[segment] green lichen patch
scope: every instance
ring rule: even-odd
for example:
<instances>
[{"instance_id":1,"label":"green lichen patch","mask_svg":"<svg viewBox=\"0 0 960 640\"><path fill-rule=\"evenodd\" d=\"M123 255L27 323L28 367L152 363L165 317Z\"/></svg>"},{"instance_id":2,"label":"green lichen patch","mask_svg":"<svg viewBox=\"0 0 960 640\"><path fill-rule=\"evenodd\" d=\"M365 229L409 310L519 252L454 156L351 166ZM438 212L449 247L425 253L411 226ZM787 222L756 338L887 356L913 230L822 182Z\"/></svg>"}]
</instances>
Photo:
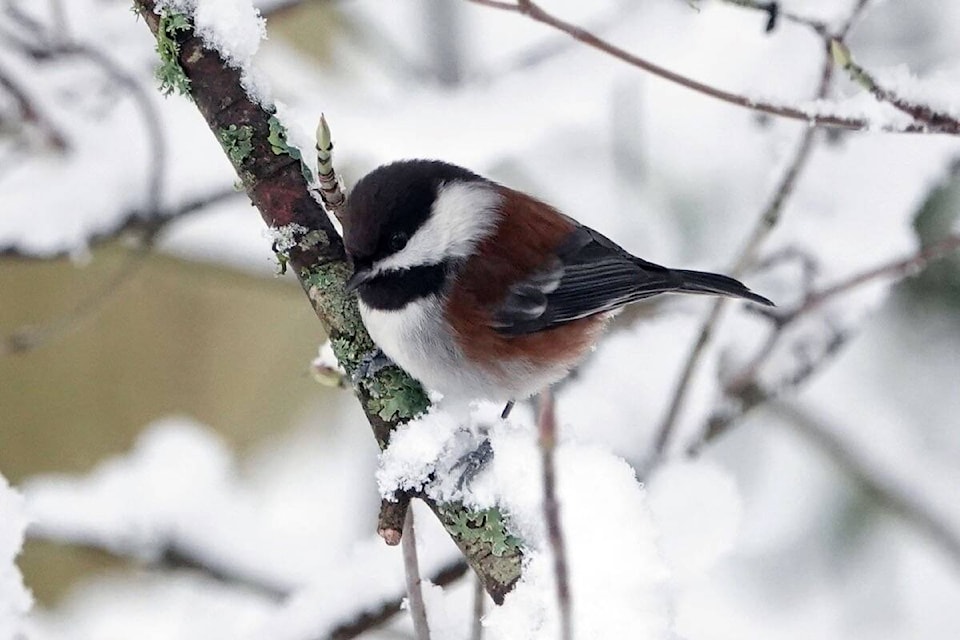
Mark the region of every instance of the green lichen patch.
<instances>
[{"instance_id":1,"label":"green lichen patch","mask_svg":"<svg viewBox=\"0 0 960 640\"><path fill-rule=\"evenodd\" d=\"M285 154L299 161L302 174L305 180L309 183L313 182L313 174L311 169L305 162L302 156L300 149L295 146L289 144L286 129L276 116L272 115L269 119L269 130L268 141L274 154L279 155Z\"/></svg>"},{"instance_id":2,"label":"green lichen patch","mask_svg":"<svg viewBox=\"0 0 960 640\"><path fill-rule=\"evenodd\" d=\"M470 511L465 508L458 510L448 507L443 510L446 517L445 526L449 533L467 544L480 543L489 544L494 556L501 557L509 553L518 552L521 548L521 540L507 531L507 527L499 510L495 508L489 508L479 512Z\"/></svg>"},{"instance_id":3,"label":"green lichen patch","mask_svg":"<svg viewBox=\"0 0 960 640\"><path fill-rule=\"evenodd\" d=\"M386 421L406 422L424 413L431 405L428 397L420 384L399 368L394 366L385 369L365 380L363 384L369 393L368 409Z\"/></svg>"},{"instance_id":4,"label":"green lichen patch","mask_svg":"<svg viewBox=\"0 0 960 640\"><path fill-rule=\"evenodd\" d=\"M178 39L179 35L189 33L193 28L188 18L184 15L164 8L160 13L156 50L161 61L155 75L160 83L159 89L166 97L175 92L190 97L190 82L179 62L180 46Z\"/></svg>"},{"instance_id":5,"label":"green lichen patch","mask_svg":"<svg viewBox=\"0 0 960 640\"><path fill-rule=\"evenodd\" d=\"M334 262L304 270L301 277L308 294L321 315L329 321L331 346L339 362L350 376L354 375L364 358L376 348L363 327L355 297L344 290L345 283L350 274L350 266L343 262ZM430 406L429 398L421 385L400 368L393 366L381 370L360 381L368 395L367 410L388 422L405 422L425 412Z\"/></svg>"},{"instance_id":6,"label":"green lichen patch","mask_svg":"<svg viewBox=\"0 0 960 640\"><path fill-rule=\"evenodd\" d=\"M219 129L217 133L218 138L234 165L239 167L249 156L253 150L253 128L248 125L243 125L239 126L232 124L227 127Z\"/></svg>"}]
</instances>

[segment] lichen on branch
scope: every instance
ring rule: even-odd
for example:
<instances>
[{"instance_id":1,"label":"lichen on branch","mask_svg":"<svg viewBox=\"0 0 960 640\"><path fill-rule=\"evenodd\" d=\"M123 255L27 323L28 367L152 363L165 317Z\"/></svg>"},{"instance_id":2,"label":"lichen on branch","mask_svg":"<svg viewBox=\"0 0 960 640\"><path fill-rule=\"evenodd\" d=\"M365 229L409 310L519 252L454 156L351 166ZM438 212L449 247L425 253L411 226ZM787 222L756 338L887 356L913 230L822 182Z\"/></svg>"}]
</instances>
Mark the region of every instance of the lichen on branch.
<instances>
[{"instance_id":1,"label":"lichen on branch","mask_svg":"<svg viewBox=\"0 0 960 640\"><path fill-rule=\"evenodd\" d=\"M329 337L337 359L351 377L374 346L360 319L356 298L344 290L350 271L341 237L309 188L313 178L299 149L288 142L286 131L274 108L242 81L250 76L234 57L222 55L197 34L190 13L170 13L165 2L157 14L158 0L137 0L134 6L155 35L164 78L171 79L165 86L188 93L236 167L248 195L270 229L284 230L284 242L274 244L280 260L296 275ZM520 546L512 543L499 513L476 513L456 503L440 504L423 496L456 542L494 600L500 602L520 576L522 557ZM363 379L353 387L381 448L387 446L393 428L428 410L430 401L419 383L394 365ZM474 538L456 524L473 522L485 533ZM330 156L320 168L328 180L336 181ZM324 146L328 156L332 148L328 139Z\"/></svg>"}]
</instances>

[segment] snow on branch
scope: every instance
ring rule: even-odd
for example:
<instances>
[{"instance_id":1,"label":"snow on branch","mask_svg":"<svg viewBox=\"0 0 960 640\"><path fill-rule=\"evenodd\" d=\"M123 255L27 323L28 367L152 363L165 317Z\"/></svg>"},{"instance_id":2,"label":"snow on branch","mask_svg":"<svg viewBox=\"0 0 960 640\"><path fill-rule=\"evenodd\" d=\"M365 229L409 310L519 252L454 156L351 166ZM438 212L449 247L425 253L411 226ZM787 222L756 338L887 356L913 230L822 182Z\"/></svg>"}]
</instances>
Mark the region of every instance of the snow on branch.
<instances>
[{"instance_id":1,"label":"snow on branch","mask_svg":"<svg viewBox=\"0 0 960 640\"><path fill-rule=\"evenodd\" d=\"M24 531L27 525L27 518L23 497L9 486L5 478L0 474L0 638L18 638L23 631L22 618L29 610L32 604L32 598L25 586L15 560L21 549L24 539Z\"/></svg>"}]
</instances>

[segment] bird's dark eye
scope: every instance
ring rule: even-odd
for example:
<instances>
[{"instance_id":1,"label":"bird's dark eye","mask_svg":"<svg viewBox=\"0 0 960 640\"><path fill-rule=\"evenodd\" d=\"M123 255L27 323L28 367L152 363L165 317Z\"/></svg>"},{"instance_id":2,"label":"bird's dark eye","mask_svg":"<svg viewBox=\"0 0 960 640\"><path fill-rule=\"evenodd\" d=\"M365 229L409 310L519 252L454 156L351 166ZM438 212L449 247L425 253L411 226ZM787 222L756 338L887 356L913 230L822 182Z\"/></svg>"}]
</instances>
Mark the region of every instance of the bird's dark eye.
<instances>
[{"instance_id":1,"label":"bird's dark eye","mask_svg":"<svg viewBox=\"0 0 960 640\"><path fill-rule=\"evenodd\" d=\"M410 237L403 231L393 232L388 241L388 248L391 253L397 252L404 248Z\"/></svg>"}]
</instances>

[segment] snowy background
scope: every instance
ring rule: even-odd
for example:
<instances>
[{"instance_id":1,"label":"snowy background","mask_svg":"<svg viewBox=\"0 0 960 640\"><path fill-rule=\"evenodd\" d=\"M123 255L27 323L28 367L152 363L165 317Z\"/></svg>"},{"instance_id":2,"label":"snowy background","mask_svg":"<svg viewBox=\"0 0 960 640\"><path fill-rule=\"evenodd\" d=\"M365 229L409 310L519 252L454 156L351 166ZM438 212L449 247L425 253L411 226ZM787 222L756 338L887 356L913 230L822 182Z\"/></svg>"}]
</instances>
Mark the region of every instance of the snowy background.
<instances>
[{"instance_id":1,"label":"snowy background","mask_svg":"<svg viewBox=\"0 0 960 640\"><path fill-rule=\"evenodd\" d=\"M156 92L154 41L124 2L109 0L0 1L0 300L3 338L0 440L0 478L0 639L323 638L404 594L402 561L374 535L379 489L417 481L439 455L465 445L453 419L438 415L408 429L378 470L377 448L351 393L314 384L281 393L275 370L290 370L303 379L321 340L310 333L286 361L266 340L217 339L242 317L188 317L198 327L184 336L163 379L173 381L157 418L93 431L82 406L118 402L120 383L142 392L161 360L91 351L79 362L62 357L100 321L98 287L80 307L87 327L45 332L43 321L64 308L34 302L35 259L57 259L56 281L74 278L116 288L97 261L130 254L125 280L141 278L140 249L123 243L154 221L164 219L150 259L174 256L185 275L218 266L214 287L246 295L235 279L292 292L292 282L277 278L264 225L243 194L234 193L232 168L191 102ZM960 625L960 288L955 257L900 286L881 278L833 299L788 327L756 378L771 389L813 366L802 386L746 415L688 459L711 418L737 412L723 388L762 346L772 325L740 304L730 306L700 364L666 457L652 462L653 441L710 302L680 298L620 316L590 360L558 392L560 498L570 563L576 638L953 639ZM288 122L311 132L321 111L333 126L337 165L349 184L380 163L403 157L442 158L537 195L648 259L673 266L728 271L792 159L807 126L720 102L647 75L519 15L450 0L260 1L269 18L251 78L281 104ZM960 229L960 137L874 132L820 133L776 226L744 280L788 311L815 291L899 258ZM879 129L905 120L837 72L827 104L814 103L824 44L810 29L785 20L765 34L766 14L715 1L544 1L545 8L671 70L755 99L865 117ZM494 463L471 488L470 501L500 505L529 549L523 582L499 609L486 602L484 638L557 638L552 569L539 515L540 479L531 408L520 406L509 422L493 428ZM960 5L952 1L871 2L846 41L858 62L904 95L960 117ZM237 411L191 415L189 376L219 378L198 359L210 346L237 354L236 377L261 380L243 396L279 396L285 410L260 411L242 439L230 425ZM469 576L425 592L434 638L470 638L474 587ZM61 560L27 562L51 546L128 558L127 564L104 563L31 600L23 585L40 584ZM418 511L421 570L426 578L457 565L458 553L428 511ZM249 56L257 42L242 2L199 0ZM779 6L836 25L849 16L854 0L784 0ZM308 310L296 292L265 311L258 337L276 317ZM412 637L408 616L399 614L363 637ZM77 463L69 451L101 438L100 457ZM48 405L64 406L62 422L31 430ZM80 368L101 386L73 387L69 371ZM26 379L30 360L45 355L42 374ZM14 561L26 529L22 578ZM168 330L155 320L139 339ZM42 330L22 333L23 317ZM225 384L200 391L225 395Z\"/></svg>"}]
</instances>

